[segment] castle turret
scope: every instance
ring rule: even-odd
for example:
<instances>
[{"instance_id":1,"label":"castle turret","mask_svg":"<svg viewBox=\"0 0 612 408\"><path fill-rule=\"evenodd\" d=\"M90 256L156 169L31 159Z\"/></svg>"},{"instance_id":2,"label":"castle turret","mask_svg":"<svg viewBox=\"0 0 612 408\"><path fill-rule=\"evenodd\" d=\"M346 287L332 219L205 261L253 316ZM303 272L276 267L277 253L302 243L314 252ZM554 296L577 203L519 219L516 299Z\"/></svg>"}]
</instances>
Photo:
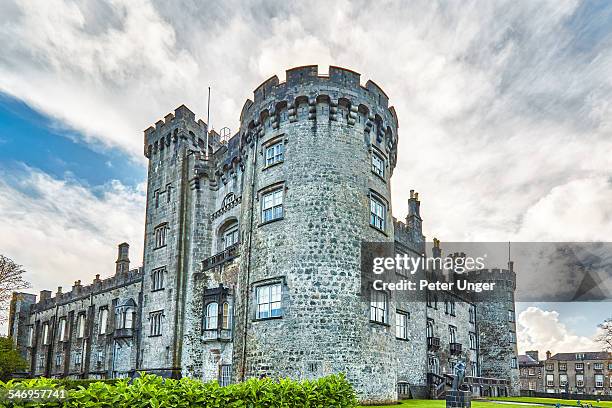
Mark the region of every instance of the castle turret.
<instances>
[{"instance_id":1,"label":"castle turret","mask_svg":"<svg viewBox=\"0 0 612 408\"><path fill-rule=\"evenodd\" d=\"M390 179L396 163L398 122L393 108L389 108L387 95L371 80L361 87L359 74L339 67L330 67L328 76L320 76L316 65L289 69L282 84L275 75L262 84L254 91L254 100L246 102L242 112L240 132L245 176L241 216L244 234L237 310L243 311L236 322L234 363L238 380L263 376L273 377L314 378L336 372L345 372L363 401L388 402L397 400L397 374L393 368L398 363L394 357L395 333L389 327L395 324L394 302L385 299L386 311L370 316L370 300L360 297L360 243L364 241L393 243L394 229L391 214Z\"/></svg>"}]
</instances>

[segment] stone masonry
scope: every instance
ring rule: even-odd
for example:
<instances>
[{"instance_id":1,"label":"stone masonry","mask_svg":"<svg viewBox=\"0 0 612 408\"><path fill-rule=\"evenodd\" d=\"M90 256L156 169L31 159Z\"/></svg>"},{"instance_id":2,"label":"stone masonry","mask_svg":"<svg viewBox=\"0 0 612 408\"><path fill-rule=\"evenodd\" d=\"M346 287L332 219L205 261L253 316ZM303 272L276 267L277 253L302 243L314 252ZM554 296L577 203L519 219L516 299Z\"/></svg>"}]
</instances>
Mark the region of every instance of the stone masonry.
<instances>
[{"instance_id":1,"label":"stone masonry","mask_svg":"<svg viewBox=\"0 0 612 408\"><path fill-rule=\"evenodd\" d=\"M518 371L514 333L513 271L505 271L500 305L476 303L449 292L435 302L418 302L406 295L391 295L387 300L384 320L372 321L371 304L360 297L361 273L360 245L363 241L390 243L397 253L421 254L425 251L418 193L412 192L405 222L392 218L390 180L397 161L398 120L385 92L371 80L361 86L359 73L331 66L328 76L320 76L315 65L288 69L284 83L275 76L262 83L242 108L239 131L231 137L214 132L183 105L144 131L144 153L149 162L143 267L130 270L127 244L120 244L114 275L83 286L78 280L69 293L42 291L39 297L16 293L11 308L11 335L30 364L29 375L82 378L133 377L139 370L175 378L186 376L226 384L254 377L315 378L344 371L364 402L390 403L409 397L441 397L457 360L467 361L467 381L474 395L506 395L518 393ZM407 335L398 339L395 326L404 318ZM436 239L434 251L442 251Z\"/></svg>"}]
</instances>

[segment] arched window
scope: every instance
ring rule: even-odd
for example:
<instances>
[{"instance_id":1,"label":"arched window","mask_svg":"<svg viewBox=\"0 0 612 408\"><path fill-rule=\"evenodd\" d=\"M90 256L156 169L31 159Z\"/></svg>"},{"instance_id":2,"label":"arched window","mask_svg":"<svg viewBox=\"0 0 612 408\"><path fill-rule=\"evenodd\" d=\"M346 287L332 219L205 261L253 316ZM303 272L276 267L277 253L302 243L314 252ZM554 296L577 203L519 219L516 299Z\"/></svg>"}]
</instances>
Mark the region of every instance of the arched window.
<instances>
[{"instance_id":1,"label":"arched window","mask_svg":"<svg viewBox=\"0 0 612 408\"><path fill-rule=\"evenodd\" d=\"M215 301L211 303L206 306L205 327L206 330L212 330L218 328L218 305Z\"/></svg>"},{"instance_id":2,"label":"arched window","mask_svg":"<svg viewBox=\"0 0 612 408\"><path fill-rule=\"evenodd\" d=\"M231 319L229 303L225 302L222 307L222 329L227 330L229 330L231 325Z\"/></svg>"},{"instance_id":3,"label":"arched window","mask_svg":"<svg viewBox=\"0 0 612 408\"><path fill-rule=\"evenodd\" d=\"M434 337L434 331L433 322L429 321L427 322L426 331L426 336L429 337Z\"/></svg>"},{"instance_id":4,"label":"arched window","mask_svg":"<svg viewBox=\"0 0 612 408\"><path fill-rule=\"evenodd\" d=\"M124 328L129 329L133 328L133 316L134 312L132 308L127 308L124 312L124 319L125 325L124 323Z\"/></svg>"},{"instance_id":5,"label":"arched window","mask_svg":"<svg viewBox=\"0 0 612 408\"><path fill-rule=\"evenodd\" d=\"M228 193L224 198L222 202L222 207L224 207L234 202L236 198L234 193Z\"/></svg>"}]
</instances>

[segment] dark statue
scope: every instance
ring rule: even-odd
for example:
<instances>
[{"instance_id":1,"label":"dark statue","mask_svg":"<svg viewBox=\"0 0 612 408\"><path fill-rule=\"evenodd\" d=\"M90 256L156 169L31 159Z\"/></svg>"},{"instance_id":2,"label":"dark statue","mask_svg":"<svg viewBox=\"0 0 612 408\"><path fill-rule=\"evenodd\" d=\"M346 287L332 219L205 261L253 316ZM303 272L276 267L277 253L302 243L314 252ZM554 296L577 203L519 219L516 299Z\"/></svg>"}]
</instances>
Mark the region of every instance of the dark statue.
<instances>
[{"instance_id":1,"label":"dark statue","mask_svg":"<svg viewBox=\"0 0 612 408\"><path fill-rule=\"evenodd\" d=\"M455 364L454 369L454 377L452 385L452 390L457 391L458 391L463 383L463 382L465 375L465 371L466 365L463 361L459 361Z\"/></svg>"}]
</instances>

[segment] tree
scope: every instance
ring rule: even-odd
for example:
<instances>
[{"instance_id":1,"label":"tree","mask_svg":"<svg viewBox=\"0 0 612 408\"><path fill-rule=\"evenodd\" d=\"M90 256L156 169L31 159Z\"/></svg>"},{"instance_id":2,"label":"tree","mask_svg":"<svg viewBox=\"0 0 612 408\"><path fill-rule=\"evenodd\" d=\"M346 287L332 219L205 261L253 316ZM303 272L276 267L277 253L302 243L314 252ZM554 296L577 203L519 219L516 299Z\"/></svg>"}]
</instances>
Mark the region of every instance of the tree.
<instances>
[{"instance_id":1,"label":"tree","mask_svg":"<svg viewBox=\"0 0 612 408\"><path fill-rule=\"evenodd\" d=\"M0 336L0 380L6 382L12 377L14 373L26 370L28 366L27 362L22 358L18 351L14 349L12 339L8 337L4 337Z\"/></svg>"},{"instance_id":2,"label":"tree","mask_svg":"<svg viewBox=\"0 0 612 408\"><path fill-rule=\"evenodd\" d=\"M601 344L602 344L604 350L612 351L612 318L608 318L597 326L601 329L601 333L597 336L595 340Z\"/></svg>"},{"instance_id":3,"label":"tree","mask_svg":"<svg viewBox=\"0 0 612 408\"><path fill-rule=\"evenodd\" d=\"M0 310L4 311L8 310L8 303L10 302L13 292L22 289L30 287L29 283L22 278L25 271L22 266L17 264L9 258L2 255L0 255ZM1 313L0 318L0 322L5 322L9 317Z\"/></svg>"}]
</instances>

